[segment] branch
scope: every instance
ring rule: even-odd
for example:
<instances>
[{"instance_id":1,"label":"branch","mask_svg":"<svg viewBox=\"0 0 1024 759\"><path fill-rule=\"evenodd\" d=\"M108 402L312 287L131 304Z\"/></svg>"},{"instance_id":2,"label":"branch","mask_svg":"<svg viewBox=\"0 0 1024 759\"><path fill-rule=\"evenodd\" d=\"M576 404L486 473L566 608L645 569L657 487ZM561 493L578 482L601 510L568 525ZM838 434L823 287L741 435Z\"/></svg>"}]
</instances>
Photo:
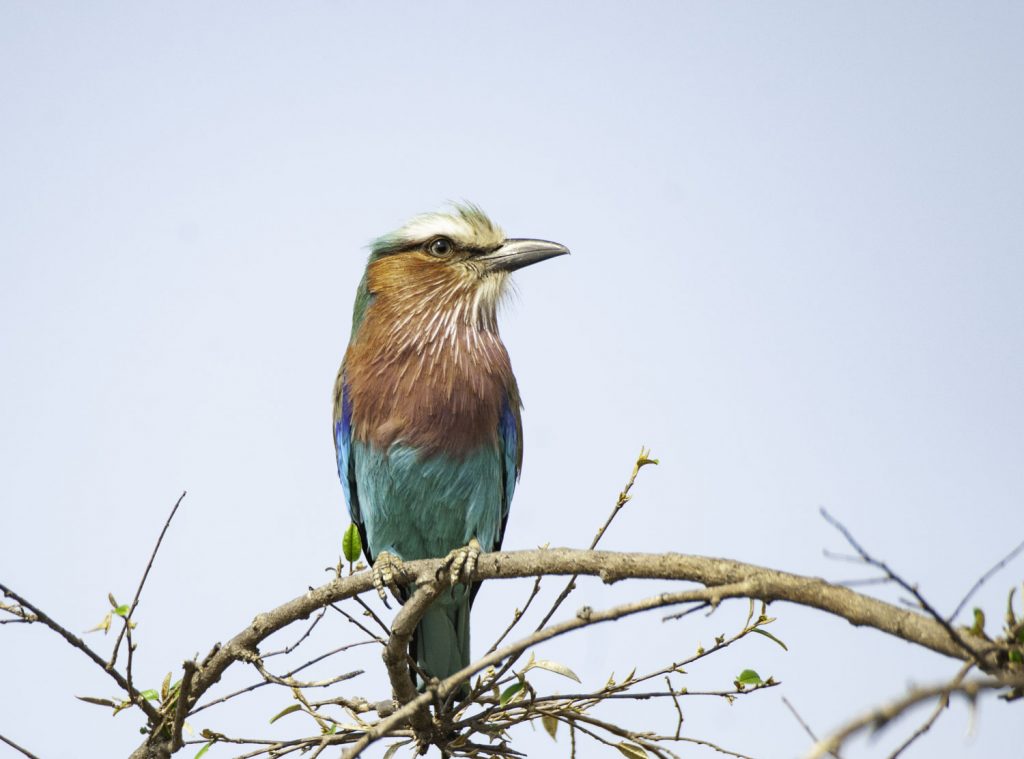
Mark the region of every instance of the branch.
<instances>
[{"instance_id":1,"label":"branch","mask_svg":"<svg viewBox=\"0 0 1024 759\"><path fill-rule=\"evenodd\" d=\"M146 699L142 698L132 685L115 669L107 668L107 662L103 659L79 637L72 633L34 605L16 593L4 584L0 583L0 592L17 602L20 606L34 614L38 622L43 624L64 638L70 645L80 650L113 679L128 695L130 700L144 711L152 726L160 722L160 714Z\"/></svg>"},{"instance_id":2,"label":"branch","mask_svg":"<svg viewBox=\"0 0 1024 759\"><path fill-rule=\"evenodd\" d=\"M865 729L878 730L916 705L934 698L948 699L950 695L957 694L961 695L973 703L981 692L1004 688L1008 685L1001 680L992 678L975 680L969 682L956 684L947 682L923 688L914 689L906 695L886 705L873 709L860 717L848 723L827 738L820 741L805 755L804 759L820 759L829 753L838 751L846 740Z\"/></svg>"},{"instance_id":3,"label":"branch","mask_svg":"<svg viewBox=\"0 0 1024 759\"><path fill-rule=\"evenodd\" d=\"M0 741L16 750L29 759L39 759L36 755L2 735L0 735Z\"/></svg>"},{"instance_id":4,"label":"branch","mask_svg":"<svg viewBox=\"0 0 1024 759\"><path fill-rule=\"evenodd\" d=\"M382 657L392 684L396 703L403 704L413 701L417 697L418 693L413 682L408 661L408 647L417 625L432 603L441 592L441 582L435 582L431 584L419 585L410 599L405 602L393 621L390 635L382 653ZM409 722L418 733L429 729L432 720L426 707L415 711Z\"/></svg>"},{"instance_id":5,"label":"branch","mask_svg":"<svg viewBox=\"0 0 1024 759\"><path fill-rule=\"evenodd\" d=\"M702 584L707 589L664 594L660 603L637 606L636 611L689 601L717 604L728 598L753 598L765 601L785 601L825 611L857 625L868 626L958 660L976 659L985 671L1001 671L1000 647L963 629L957 642L940 622L916 611L902 608L825 581L730 560L678 554L655 554L559 549L488 553L479 558L473 580L485 580L535 577L539 574L599 576L606 584L629 578L686 581ZM327 605L373 590L371 573L366 571L331 581L257 617L223 646L215 647L199 666L193 680L189 709L219 680L227 668L237 661L251 661L260 643L272 634L301 619L307 619ZM17 595L0 585L3 592L85 653L128 691L128 682L78 638ZM448 585L447 573L438 573L445 559L429 559L404 563L406 578L418 587L433 587L438 593ZM440 692L447 694L472 674L523 649L519 645L494 652L473 666L444 681ZM601 620L593 615L544 629L544 634L570 624L570 629ZM131 695L156 725L160 722L160 714L136 693ZM162 752L150 743L136 756L159 756ZM427 704L432 695L420 694L409 704ZM405 712L392 726L407 718L411 712Z\"/></svg>"},{"instance_id":6,"label":"branch","mask_svg":"<svg viewBox=\"0 0 1024 759\"><path fill-rule=\"evenodd\" d=\"M471 677L509 656L513 656L539 643L583 627L620 618L652 609L691 601L712 600L728 597L745 596L746 583L739 583L735 585L668 593L625 604L600 612L584 607L578 611L576 617L540 630L515 643L506 646L485 656L442 681L428 684L427 690L375 725L343 755L344 759L354 759L373 741L388 734L394 728L405 722L409 717L436 697L443 699Z\"/></svg>"},{"instance_id":7,"label":"branch","mask_svg":"<svg viewBox=\"0 0 1024 759\"><path fill-rule=\"evenodd\" d=\"M127 631L130 639L131 617L139 602L140 596L164 537L179 507L188 491L183 491L177 500L165 522L152 551L130 607L124 618L124 624L117 637L108 667L113 668L116 664L121 643ZM129 679L131 675L129 666ZM131 640L128 645L131 646Z\"/></svg>"},{"instance_id":8,"label":"branch","mask_svg":"<svg viewBox=\"0 0 1024 759\"><path fill-rule=\"evenodd\" d=\"M183 665L184 672L178 692L174 721L171 732L172 736L172 752L176 751L182 747L182 730L188 710L188 703L191 693L191 685L197 666L194 660L186 660Z\"/></svg>"}]
</instances>

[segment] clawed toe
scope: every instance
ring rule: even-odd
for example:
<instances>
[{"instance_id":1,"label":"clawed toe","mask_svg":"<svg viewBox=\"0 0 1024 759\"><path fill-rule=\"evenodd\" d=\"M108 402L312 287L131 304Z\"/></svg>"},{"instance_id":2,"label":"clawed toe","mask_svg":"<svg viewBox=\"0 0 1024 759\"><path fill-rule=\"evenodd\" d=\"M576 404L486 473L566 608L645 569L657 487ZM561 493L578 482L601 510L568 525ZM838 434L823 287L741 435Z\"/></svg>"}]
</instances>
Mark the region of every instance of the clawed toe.
<instances>
[{"instance_id":1,"label":"clawed toe","mask_svg":"<svg viewBox=\"0 0 1024 759\"><path fill-rule=\"evenodd\" d=\"M439 570L439 574L447 568L451 585L457 584L464 575L467 582L473 575L476 569L479 557L482 551L481 547L477 539L473 536L467 546L452 550L447 556L444 563Z\"/></svg>"},{"instance_id":2,"label":"clawed toe","mask_svg":"<svg viewBox=\"0 0 1024 759\"><path fill-rule=\"evenodd\" d=\"M404 572L403 563L398 557L386 551L380 551L373 564L372 571L373 584L386 607L390 608L385 588L389 589L397 600L401 601L401 596L396 580L396 575Z\"/></svg>"}]
</instances>

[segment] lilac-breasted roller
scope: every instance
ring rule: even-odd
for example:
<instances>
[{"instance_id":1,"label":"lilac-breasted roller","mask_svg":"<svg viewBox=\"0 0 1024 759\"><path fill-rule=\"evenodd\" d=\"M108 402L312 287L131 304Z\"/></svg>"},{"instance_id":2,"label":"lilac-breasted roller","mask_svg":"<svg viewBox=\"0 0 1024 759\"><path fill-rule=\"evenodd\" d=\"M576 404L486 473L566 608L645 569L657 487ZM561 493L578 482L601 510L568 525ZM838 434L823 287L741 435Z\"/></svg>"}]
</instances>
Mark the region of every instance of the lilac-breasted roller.
<instances>
[{"instance_id":1,"label":"lilac-breasted roller","mask_svg":"<svg viewBox=\"0 0 1024 759\"><path fill-rule=\"evenodd\" d=\"M523 456L520 396L508 355L499 335L496 311L513 270L569 252L564 246L543 240L510 239L475 205L458 205L449 213L424 214L372 243L368 264L356 294L351 337L334 389L334 433L339 474L352 521L358 527L378 592L392 585L399 561L449 556L454 584L466 566L471 571L480 552L499 549ZM469 664L469 612L476 589L457 584L433 603L418 626L409 650L424 673L443 679Z\"/></svg>"}]
</instances>

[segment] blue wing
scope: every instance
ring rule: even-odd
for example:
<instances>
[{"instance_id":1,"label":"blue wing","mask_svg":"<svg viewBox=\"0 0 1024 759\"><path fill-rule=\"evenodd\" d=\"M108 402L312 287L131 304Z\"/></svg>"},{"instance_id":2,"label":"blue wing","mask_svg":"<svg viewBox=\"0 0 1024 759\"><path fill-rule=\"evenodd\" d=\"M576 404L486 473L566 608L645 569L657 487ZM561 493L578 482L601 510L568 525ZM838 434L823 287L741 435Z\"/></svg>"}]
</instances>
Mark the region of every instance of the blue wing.
<instances>
[{"instance_id":1,"label":"blue wing","mask_svg":"<svg viewBox=\"0 0 1024 759\"><path fill-rule=\"evenodd\" d=\"M504 483L500 530L497 543L493 550L500 548L509 514L510 508L522 462L522 429L518 398L514 396L506 399L500 420L498 432L503 458L503 467Z\"/></svg>"},{"instance_id":2,"label":"blue wing","mask_svg":"<svg viewBox=\"0 0 1024 759\"><path fill-rule=\"evenodd\" d=\"M352 406L347 386L342 376L340 396L335 412L334 435L337 459L338 472L350 517L359 530L364 552L372 565L374 559L368 545L366 531L360 508L355 472L355 465L352 447L352 430L351 426Z\"/></svg>"}]
</instances>

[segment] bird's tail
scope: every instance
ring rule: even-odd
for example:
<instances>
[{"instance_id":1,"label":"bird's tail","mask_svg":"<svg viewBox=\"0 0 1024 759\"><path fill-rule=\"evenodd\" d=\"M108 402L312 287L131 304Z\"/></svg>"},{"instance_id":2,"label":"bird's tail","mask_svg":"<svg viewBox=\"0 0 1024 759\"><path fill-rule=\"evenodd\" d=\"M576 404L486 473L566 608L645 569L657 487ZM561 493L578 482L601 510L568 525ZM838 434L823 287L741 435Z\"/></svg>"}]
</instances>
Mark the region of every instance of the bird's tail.
<instances>
[{"instance_id":1,"label":"bird's tail","mask_svg":"<svg viewBox=\"0 0 1024 759\"><path fill-rule=\"evenodd\" d=\"M470 594L464 585L457 585L449 592L444 592L428 609L419 623L410 643L410 652L420 669L429 675L442 680L470 664L469 636ZM417 677L418 687L423 688L422 677Z\"/></svg>"}]
</instances>

